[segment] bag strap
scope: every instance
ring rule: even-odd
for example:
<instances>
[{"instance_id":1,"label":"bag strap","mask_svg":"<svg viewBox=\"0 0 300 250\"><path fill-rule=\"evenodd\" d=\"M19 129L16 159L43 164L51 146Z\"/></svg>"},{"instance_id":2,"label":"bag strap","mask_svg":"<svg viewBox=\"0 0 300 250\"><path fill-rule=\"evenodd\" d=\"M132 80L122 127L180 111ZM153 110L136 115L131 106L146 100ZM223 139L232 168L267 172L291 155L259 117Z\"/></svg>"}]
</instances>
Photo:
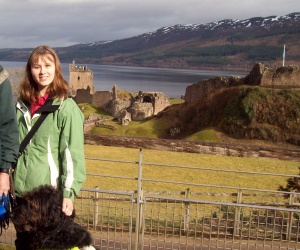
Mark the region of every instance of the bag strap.
<instances>
[{"instance_id":1,"label":"bag strap","mask_svg":"<svg viewBox=\"0 0 300 250\"><path fill-rule=\"evenodd\" d=\"M35 133L38 129L49 113L42 113L29 132L25 137L21 143L19 149L19 156L21 155L32 138Z\"/></svg>"},{"instance_id":2,"label":"bag strap","mask_svg":"<svg viewBox=\"0 0 300 250\"><path fill-rule=\"evenodd\" d=\"M19 149L18 157L21 155L32 138L35 133L38 129L49 113L49 112L45 113L41 113L41 115L35 123L29 132L25 137L21 143ZM16 200L14 187L14 183L12 173L16 167L17 161L16 162L13 166L9 174L10 184L10 189L9 194L12 210L16 205Z\"/></svg>"},{"instance_id":3,"label":"bag strap","mask_svg":"<svg viewBox=\"0 0 300 250\"><path fill-rule=\"evenodd\" d=\"M41 115L40 116L31 129L20 144L18 157L22 154L28 144L40 126L46 118L48 115L48 114L53 112L59 109L60 106L58 105L48 105L53 101L48 99L45 104L49 104L44 106L39 110L41 111Z\"/></svg>"}]
</instances>

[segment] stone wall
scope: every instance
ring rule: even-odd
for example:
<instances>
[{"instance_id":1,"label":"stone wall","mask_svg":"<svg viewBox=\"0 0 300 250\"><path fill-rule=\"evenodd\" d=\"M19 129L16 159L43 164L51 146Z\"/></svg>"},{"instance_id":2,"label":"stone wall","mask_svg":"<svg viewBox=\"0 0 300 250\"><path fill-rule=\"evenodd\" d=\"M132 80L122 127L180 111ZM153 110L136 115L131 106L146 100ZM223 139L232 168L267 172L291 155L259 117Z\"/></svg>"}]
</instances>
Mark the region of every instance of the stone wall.
<instances>
[{"instance_id":1,"label":"stone wall","mask_svg":"<svg viewBox=\"0 0 300 250\"><path fill-rule=\"evenodd\" d=\"M90 92L89 88L87 89L78 89L77 91L77 95L73 98L76 103L88 103L92 104L93 100L93 96Z\"/></svg>"},{"instance_id":2,"label":"stone wall","mask_svg":"<svg viewBox=\"0 0 300 250\"><path fill-rule=\"evenodd\" d=\"M262 64L258 63L254 65L254 66L250 73L244 79L244 83L247 85L259 86L268 87L300 87L300 67L297 65L283 66L281 67L271 68L266 67Z\"/></svg>"},{"instance_id":3,"label":"stone wall","mask_svg":"<svg viewBox=\"0 0 300 250\"><path fill-rule=\"evenodd\" d=\"M130 99L112 99L106 107L105 110L111 114L115 117L116 117L120 119L124 116L126 112L125 111L130 108L132 104Z\"/></svg>"},{"instance_id":4,"label":"stone wall","mask_svg":"<svg viewBox=\"0 0 300 250\"><path fill-rule=\"evenodd\" d=\"M219 77L213 78L211 79L203 80L195 84L187 86L184 99L186 103L191 104L192 104L199 101L200 99L204 99L203 96L207 100L211 98L207 98L213 95L217 89L226 88L228 88L234 86L242 85L243 83L243 78L238 77L234 76L229 77L231 78Z\"/></svg>"},{"instance_id":5,"label":"stone wall","mask_svg":"<svg viewBox=\"0 0 300 250\"><path fill-rule=\"evenodd\" d=\"M142 103L136 102L134 103L133 103L130 109L131 117L132 120L143 120L148 117L152 116L154 112L153 111L153 107L152 103Z\"/></svg>"},{"instance_id":6,"label":"stone wall","mask_svg":"<svg viewBox=\"0 0 300 250\"><path fill-rule=\"evenodd\" d=\"M149 113L149 107L152 106L151 113L154 115L158 114L160 112L170 105L170 103L169 99L164 93L158 92L147 92L139 91L139 92L135 97L135 102L134 100L135 106L136 107L138 107L139 106L140 111L142 111L144 106L145 108L145 113ZM144 105L145 104L146 104L148 103L151 105ZM144 104L142 105L138 105L140 104ZM148 116L149 115L145 116L148 117Z\"/></svg>"},{"instance_id":7,"label":"stone wall","mask_svg":"<svg viewBox=\"0 0 300 250\"><path fill-rule=\"evenodd\" d=\"M227 88L235 86L245 85L267 87L278 87L283 88L300 87L300 69L298 65L273 68L266 68L262 63L257 63L246 77L243 78L235 76L232 76L228 78L222 77L218 77L210 79L203 80L195 84L187 86L185 94L185 102L189 104L196 103L204 97L208 97L214 94L216 90L223 88Z\"/></svg>"},{"instance_id":8,"label":"stone wall","mask_svg":"<svg viewBox=\"0 0 300 250\"><path fill-rule=\"evenodd\" d=\"M111 92L107 91L96 91L94 95L92 97L92 105L96 107L100 107L104 108L107 107L112 98L112 96Z\"/></svg>"},{"instance_id":9,"label":"stone wall","mask_svg":"<svg viewBox=\"0 0 300 250\"><path fill-rule=\"evenodd\" d=\"M300 87L300 71L299 66L295 65L296 66L291 66L274 68L270 69L268 68L264 68L264 72L260 83L261 86L276 86L283 87L281 86L296 87Z\"/></svg>"},{"instance_id":10,"label":"stone wall","mask_svg":"<svg viewBox=\"0 0 300 250\"><path fill-rule=\"evenodd\" d=\"M153 106L153 114L156 115L167 107L170 106L170 102L168 97L165 95L161 93L157 93L154 95Z\"/></svg>"}]
</instances>

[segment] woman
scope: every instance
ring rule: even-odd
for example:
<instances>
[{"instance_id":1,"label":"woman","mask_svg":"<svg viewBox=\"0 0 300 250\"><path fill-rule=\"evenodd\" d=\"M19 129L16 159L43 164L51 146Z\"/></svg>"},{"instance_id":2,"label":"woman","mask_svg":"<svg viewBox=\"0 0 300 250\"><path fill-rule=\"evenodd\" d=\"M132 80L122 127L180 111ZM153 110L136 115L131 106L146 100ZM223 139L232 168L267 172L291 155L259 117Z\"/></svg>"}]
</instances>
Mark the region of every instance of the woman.
<instances>
[{"instance_id":1,"label":"woman","mask_svg":"<svg viewBox=\"0 0 300 250\"><path fill-rule=\"evenodd\" d=\"M62 211L69 217L73 211L73 200L77 195L86 177L84 157L83 115L75 102L70 98L68 98L69 87L67 81L63 78L61 65L57 55L53 49L47 46L39 46L32 51L27 62L24 78L20 86L20 97L17 103L17 118L19 126L20 141L21 142L43 112L49 113L26 147L24 151L20 156L14 174L15 195L18 198L25 192L29 191L36 187L43 185L51 185L59 189L63 194L63 198ZM17 233L16 245L17 249L26 249L26 236L22 237L22 233Z\"/></svg>"}]
</instances>

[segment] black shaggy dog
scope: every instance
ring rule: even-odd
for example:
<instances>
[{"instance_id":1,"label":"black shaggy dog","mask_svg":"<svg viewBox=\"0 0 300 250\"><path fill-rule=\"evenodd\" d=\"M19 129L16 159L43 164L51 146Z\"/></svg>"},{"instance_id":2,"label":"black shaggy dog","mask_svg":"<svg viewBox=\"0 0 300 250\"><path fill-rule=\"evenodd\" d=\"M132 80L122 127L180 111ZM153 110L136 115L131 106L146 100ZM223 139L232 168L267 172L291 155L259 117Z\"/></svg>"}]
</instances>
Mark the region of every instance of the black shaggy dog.
<instances>
[{"instance_id":1,"label":"black shaggy dog","mask_svg":"<svg viewBox=\"0 0 300 250\"><path fill-rule=\"evenodd\" d=\"M75 213L71 216L66 216L62 211L62 199L63 201L62 193L58 190L50 186L42 186L24 194L18 202L16 207L13 210L11 214L11 219L15 227L18 232L27 232L32 249L41 249L45 248L62 249L67 249L75 247L83 248L91 245L92 241L91 234L74 221Z\"/></svg>"}]
</instances>

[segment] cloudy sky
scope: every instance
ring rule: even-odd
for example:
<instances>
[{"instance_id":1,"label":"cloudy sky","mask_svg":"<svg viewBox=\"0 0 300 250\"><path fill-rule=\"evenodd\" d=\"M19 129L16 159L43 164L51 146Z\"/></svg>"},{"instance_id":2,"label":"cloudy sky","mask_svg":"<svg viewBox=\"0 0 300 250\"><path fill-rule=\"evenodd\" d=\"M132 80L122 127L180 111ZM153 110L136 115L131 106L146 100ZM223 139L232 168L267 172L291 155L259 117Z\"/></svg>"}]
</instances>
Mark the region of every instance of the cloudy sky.
<instances>
[{"instance_id":1,"label":"cloudy sky","mask_svg":"<svg viewBox=\"0 0 300 250\"><path fill-rule=\"evenodd\" d=\"M55 47L62 47L85 42L122 39L153 31L163 27L179 24L204 24L225 19L237 19L242 20L254 17L265 17L273 15L280 16L295 12L300 12L300 0L0 0L1 13L0 18L0 49L7 48L30 48L45 44Z\"/></svg>"}]
</instances>

